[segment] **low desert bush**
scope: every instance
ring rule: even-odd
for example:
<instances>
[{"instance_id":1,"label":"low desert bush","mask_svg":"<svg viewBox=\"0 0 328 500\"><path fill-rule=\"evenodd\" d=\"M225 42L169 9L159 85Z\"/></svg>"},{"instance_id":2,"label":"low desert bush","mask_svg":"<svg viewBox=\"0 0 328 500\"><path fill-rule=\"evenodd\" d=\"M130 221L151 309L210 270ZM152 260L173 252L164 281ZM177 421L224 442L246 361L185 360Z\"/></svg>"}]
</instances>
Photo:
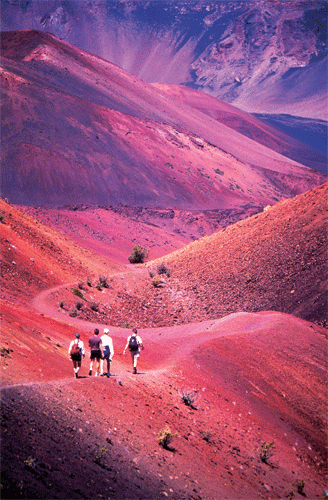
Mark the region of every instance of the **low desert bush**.
<instances>
[{"instance_id":1,"label":"low desert bush","mask_svg":"<svg viewBox=\"0 0 328 500\"><path fill-rule=\"evenodd\" d=\"M80 290L83 290L84 283L83 282L79 282L78 287Z\"/></svg>"},{"instance_id":2,"label":"low desert bush","mask_svg":"<svg viewBox=\"0 0 328 500\"><path fill-rule=\"evenodd\" d=\"M109 288L109 285L107 281L107 278L103 276L99 276L98 284L103 288Z\"/></svg>"},{"instance_id":3,"label":"low desert bush","mask_svg":"<svg viewBox=\"0 0 328 500\"><path fill-rule=\"evenodd\" d=\"M161 287L163 283L161 279L157 276L156 276L152 278L152 284L155 288L159 288Z\"/></svg>"},{"instance_id":4,"label":"low desert bush","mask_svg":"<svg viewBox=\"0 0 328 500\"><path fill-rule=\"evenodd\" d=\"M97 464L101 464L104 457L107 455L108 451L107 447L105 446L103 447L102 448L98 442L97 447L94 448L95 456L95 461Z\"/></svg>"},{"instance_id":5,"label":"low desert bush","mask_svg":"<svg viewBox=\"0 0 328 500\"><path fill-rule=\"evenodd\" d=\"M96 312L99 310L99 303L95 302L90 302L90 309Z\"/></svg>"},{"instance_id":6,"label":"low desert bush","mask_svg":"<svg viewBox=\"0 0 328 500\"><path fill-rule=\"evenodd\" d=\"M195 401L195 393L192 391L183 390L181 396L182 400L186 406L193 407L193 405Z\"/></svg>"},{"instance_id":7,"label":"low desert bush","mask_svg":"<svg viewBox=\"0 0 328 500\"><path fill-rule=\"evenodd\" d=\"M73 295L74 295L84 300L85 300L82 291L77 288L73 288L72 291Z\"/></svg>"},{"instance_id":8,"label":"low desert bush","mask_svg":"<svg viewBox=\"0 0 328 500\"><path fill-rule=\"evenodd\" d=\"M203 440L204 440L209 443L211 442L213 436L211 431L207 429L202 432L202 436Z\"/></svg>"},{"instance_id":9,"label":"low desert bush","mask_svg":"<svg viewBox=\"0 0 328 500\"><path fill-rule=\"evenodd\" d=\"M262 441L260 449L260 459L263 463L267 463L268 461L271 457L275 448L274 442L268 442Z\"/></svg>"},{"instance_id":10,"label":"low desert bush","mask_svg":"<svg viewBox=\"0 0 328 500\"><path fill-rule=\"evenodd\" d=\"M176 437L177 434L172 434L170 427L167 424L164 428L159 431L158 436L158 442L163 448L168 449L169 445L174 437Z\"/></svg>"},{"instance_id":11,"label":"low desert bush","mask_svg":"<svg viewBox=\"0 0 328 500\"><path fill-rule=\"evenodd\" d=\"M304 480L298 480L300 479L296 480L295 485L297 488L298 493L302 495L304 495L304 490L305 484Z\"/></svg>"},{"instance_id":12,"label":"low desert bush","mask_svg":"<svg viewBox=\"0 0 328 500\"><path fill-rule=\"evenodd\" d=\"M36 463L36 459L35 459L30 456L28 458L24 460L24 464L25 468L34 470L35 468Z\"/></svg>"},{"instance_id":13,"label":"low desert bush","mask_svg":"<svg viewBox=\"0 0 328 500\"><path fill-rule=\"evenodd\" d=\"M77 315L77 311L76 309L72 309L69 314L70 317L76 317Z\"/></svg>"},{"instance_id":14,"label":"low desert bush","mask_svg":"<svg viewBox=\"0 0 328 500\"><path fill-rule=\"evenodd\" d=\"M88 278L87 281L87 285L90 287L92 287L92 282L91 278Z\"/></svg>"},{"instance_id":15,"label":"low desert bush","mask_svg":"<svg viewBox=\"0 0 328 500\"><path fill-rule=\"evenodd\" d=\"M128 258L129 262L135 264L144 262L148 256L148 250L140 245L135 245L129 257Z\"/></svg>"},{"instance_id":16,"label":"low desert bush","mask_svg":"<svg viewBox=\"0 0 328 500\"><path fill-rule=\"evenodd\" d=\"M81 310L83 306L83 303L79 301L76 303L76 308L77 310Z\"/></svg>"},{"instance_id":17,"label":"low desert bush","mask_svg":"<svg viewBox=\"0 0 328 500\"><path fill-rule=\"evenodd\" d=\"M59 304L60 308L64 308L65 304L65 303L63 300L59 302Z\"/></svg>"},{"instance_id":18,"label":"low desert bush","mask_svg":"<svg viewBox=\"0 0 328 500\"><path fill-rule=\"evenodd\" d=\"M164 275L164 274L170 277L171 272L169 268L166 267L164 263L161 263L158 267L157 271L159 275Z\"/></svg>"}]
</instances>

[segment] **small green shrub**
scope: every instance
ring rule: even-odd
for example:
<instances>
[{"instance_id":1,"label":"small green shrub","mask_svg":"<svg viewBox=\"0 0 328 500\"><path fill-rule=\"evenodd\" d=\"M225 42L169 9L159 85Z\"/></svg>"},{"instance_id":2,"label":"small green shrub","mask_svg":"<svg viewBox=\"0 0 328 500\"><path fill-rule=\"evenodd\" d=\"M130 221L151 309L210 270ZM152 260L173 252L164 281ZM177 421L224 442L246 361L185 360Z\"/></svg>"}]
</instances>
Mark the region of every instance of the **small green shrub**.
<instances>
[{"instance_id":1,"label":"small green shrub","mask_svg":"<svg viewBox=\"0 0 328 500\"><path fill-rule=\"evenodd\" d=\"M80 292L82 291L76 288L73 288L72 291L73 295L74 295L84 300L85 300L85 299L82 292Z\"/></svg>"},{"instance_id":2,"label":"small green shrub","mask_svg":"<svg viewBox=\"0 0 328 500\"><path fill-rule=\"evenodd\" d=\"M272 455L275 448L274 442L268 442L262 441L260 449L260 458L263 463L267 463L269 459Z\"/></svg>"},{"instance_id":3,"label":"small green shrub","mask_svg":"<svg viewBox=\"0 0 328 500\"><path fill-rule=\"evenodd\" d=\"M222 171L218 168L213 170L216 172L214 173L218 173L216 174L223 176L224 175L224 171Z\"/></svg>"},{"instance_id":4,"label":"small green shrub","mask_svg":"<svg viewBox=\"0 0 328 500\"><path fill-rule=\"evenodd\" d=\"M5 215L2 213L0 213L0 223L4 223L4 219Z\"/></svg>"},{"instance_id":5,"label":"small green shrub","mask_svg":"<svg viewBox=\"0 0 328 500\"><path fill-rule=\"evenodd\" d=\"M248 283L252 282L252 274L250 273L246 275L246 283Z\"/></svg>"},{"instance_id":6,"label":"small green shrub","mask_svg":"<svg viewBox=\"0 0 328 500\"><path fill-rule=\"evenodd\" d=\"M168 447L174 437L176 437L177 434L172 434L170 427L167 424L163 429L159 431L158 436L158 442L163 448L168 449Z\"/></svg>"},{"instance_id":7,"label":"small green shrub","mask_svg":"<svg viewBox=\"0 0 328 500\"><path fill-rule=\"evenodd\" d=\"M64 308L65 304L65 302L64 301L60 301L59 304L60 308Z\"/></svg>"},{"instance_id":8,"label":"small green shrub","mask_svg":"<svg viewBox=\"0 0 328 500\"><path fill-rule=\"evenodd\" d=\"M78 287L80 290L83 290L84 283L83 282L79 282Z\"/></svg>"},{"instance_id":9,"label":"small green shrub","mask_svg":"<svg viewBox=\"0 0 328 500\"><path fill-rule=\"evenodd\" d=\"M192 391L183 391L181 397L184 404L192 408L195 401L195 393Z\"/></svg>"},{"instance_id":10,"label":"small green shrub","mask_svg":"<svg viewBox=\"0 0 328 500\"><path fill-rule=\"evenodd\" d=\"M139 263L143 263L146 259L148 256L148 250L140 245L135 245L129 257L128 258L129 262L134 264Z\"/></svg>"},{"instance_id":11,"label":"small green shrub","mask_svg":"<svg viewBox=\"0 0 328 500\"><path fill-rule=\"evenodd\" d=\"M90 302L90 309L96 312L99 310L99 303L95 302Z\"/></svg>"},{"instance_id":12,"label":"small green shrub","mask_svg":"<svg viewBox=\"0 0 328 500\"><path fill-rule=\"evenodd\" d=\"M158 267L157 271L159 275L164 275L164 274L170 277L171 272L169 268L166 267L164 263L161 263Z\"/></svg>"},{"instance_id":13,"label":"small green shrub","mask_svg":"<svg viewBox=\"0 0 328 500\"><path fill-rule=\"evenodd\" d=\"M286 494L285 497L289 500L293 500L295 497L295 493L293 489L291 488L289 489L288 489Z\"/></svg>"},{"instance_id":14,"label":"small green shrub","mask_svg":"<svg viewBox=\"0 0 328 500\"><path fill-rule=\"evenodd\" d=\"M76 317L77 315L77 311L76 309L72 309L70 313L69 314L70 317Z\"/></svg>"},{"instance_id":15,"label":"small green shrub","mask_svg":"<svg viewBox=\"0 0 328 500\"><path fill-rule=\"evenodd\" d=\"M122 324L122 328L130 328L130 325L128 321L127 321Z\"/></svg>"},{"instance_id":16,"label":"small green shrub","mask_svg":"<svg viewBox=\"0 0 328 500\"><path fill-rule=\"evenodd\" d=\"M209 443L210 442L211 442L213 436L211 431L209 430L205 430L202 432L202 436L203 440L204 440Z\"/></svg>"},{"instance_id":17,"label":"small green shrub","mask_svg":"<svg viewBox=\"0 0 328 500\"><path fill-rule=\"evenodd\" d=\"M34 470L35 468L36 463L36 459L35 459L30 456L28 458L24 460L24 464L25 468Z\"/></svg>"},{"instance_id":18,"label":"small green shrub","mask_svg":"<svg viewBox=\"0 0 328 500\"><path fill-rule=\"evenodd\" d=\"M76 303L76 308L77 310L81 310L83 306L83 303L79 301Z\"/></svg>"},{"instance_id":19,"label":"small green shrub","mask_svg":"<svg viewBox=\"0 0 328 500\"><path fill-rule=\"evenodd\" d=\"M305 483L303 480L298 480L300 479L296 480L295 485L297 488L297 490L299 494L304 495L304 491Z\"/></svg>"},{"instance_id":20,"label":"small green shrub","mask_svg":"<svg viewBox=\"0 0 328 500\"><path fill-rule=\"evenodd\" d=\"M95 456L95 461L97 464L101 464L102 461L105 456L107 455L108 451L107 447L106 446L102 447L101 448L99 443L98 442L97 447L94 448Z\"/></svg>"},{"instance_id":21,"label":"small green shrub","mask_svg":"<svg viewBox=\"0 0 328 500\"><path fill-rule=\"evenodd\" d=\"M152 285L157 288L160 288L161 287L163 283L161 279L157 276L156 276L152 278Z\"/></svg>"},{"instance_id":22,"label":"small green shrub","mask_svg":"<svg viewBox=\"0 0 328 500\"><path fill-rule=\"evenodd\" d=\"M107 278L103 276L99 276L98 284L103 288L109 288L109 285L107 281Z\"/></svg>"},{"instance_id":23,"label":"small green shrub","mask_svg":"<svg viewBox=\"0 0 328 500\"><path fill-rule=\"evenodd\" d=\"M87 285L90 287L92 287L92 281L89 277L87 280Z\"/></svg>"}]
</instances>

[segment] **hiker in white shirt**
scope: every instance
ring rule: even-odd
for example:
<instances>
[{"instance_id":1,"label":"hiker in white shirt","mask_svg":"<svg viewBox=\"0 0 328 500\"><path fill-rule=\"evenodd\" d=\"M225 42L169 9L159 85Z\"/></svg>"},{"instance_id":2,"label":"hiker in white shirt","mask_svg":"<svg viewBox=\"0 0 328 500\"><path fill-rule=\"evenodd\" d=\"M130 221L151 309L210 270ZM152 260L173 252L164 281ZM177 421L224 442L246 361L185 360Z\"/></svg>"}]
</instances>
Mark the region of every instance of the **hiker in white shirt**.
<instances>
[{"instance_id":1,"label":"hiker in white shirt","mask_svg":"<svg viewBox=\"0 0 328 500\"><path fill-rule=\"evenodd\" d=\"M79 378L78 374L80 367L81 369L81 364L82 356L85 357L85 353L84 344L80 339L80 335L78 333L74 336L76 337L70 344L68 352L73 362L74 374L75 378Z\"/></svg>"},{"instance_id":2,"label":"hiker in white shirt","mask_svg":"<svg viewBox=\"0 0 328 500\"><path fill-rule=\"evenodd\" d=\"M144 347L141 338L137 334L137 329L135 328L134 327L132 335L128 337L126 346L125 347L123 352L123 356L125 353L127 348L129 349L131 356L133 367L133 374L137 374L137 363L138 359L140 356L140 349L144 350Z\"/></svg>"},{"instance_id":3,"label":"hiker in white shirt","mask_svg":"<svg viewBox=\"0 0 328 500\"><path fill-rule=\"evenodd\" d=\"M111 374L110 373L110 364L112 360L114 353L112 338L108 335L109 331L106 327L104 330L104 334L101 338L103 350L103 357L100 362L100 375L102 376L106 376L109 378ZM106 360L107 364L107 371L105 374L103 370L104 360Z\"/></svg>"}]
</instances>

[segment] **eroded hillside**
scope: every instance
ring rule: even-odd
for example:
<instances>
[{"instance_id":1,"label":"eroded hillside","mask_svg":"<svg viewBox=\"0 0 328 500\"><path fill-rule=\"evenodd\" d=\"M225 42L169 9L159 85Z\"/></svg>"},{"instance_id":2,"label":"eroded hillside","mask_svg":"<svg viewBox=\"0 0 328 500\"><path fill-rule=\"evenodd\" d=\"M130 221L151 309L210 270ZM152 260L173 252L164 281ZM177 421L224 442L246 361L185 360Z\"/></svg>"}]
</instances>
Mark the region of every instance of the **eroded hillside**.
<instances>
[{"instance_id":1,"label":"eroded hillside","mask_svg":"<svg viewBox=\"0 0 328 500\"><path fill-rule=\"evenodd\" d=\"M143 327L165 326L222 317L229 314L243 311L250 312L273 310L291 314L325 326L327 322L327 281L326 268L327 258L326 207L327 183L320 187L271 207L266 207L263 212L232 225L210 236L204 237L173 253L138 267L137 273L128 271L109 277L108 288L90 289L86 283L86 276L82 281L83 293L86 299L96 302L98 311L90 311L89 307L84 307L77 313L81 319L110 323L117 326L132 325ZM74 307L75 298L69 288L60 288L47 297L47 303L55 308L64 299L67 316Z\"/></svg>"}]
</instances>

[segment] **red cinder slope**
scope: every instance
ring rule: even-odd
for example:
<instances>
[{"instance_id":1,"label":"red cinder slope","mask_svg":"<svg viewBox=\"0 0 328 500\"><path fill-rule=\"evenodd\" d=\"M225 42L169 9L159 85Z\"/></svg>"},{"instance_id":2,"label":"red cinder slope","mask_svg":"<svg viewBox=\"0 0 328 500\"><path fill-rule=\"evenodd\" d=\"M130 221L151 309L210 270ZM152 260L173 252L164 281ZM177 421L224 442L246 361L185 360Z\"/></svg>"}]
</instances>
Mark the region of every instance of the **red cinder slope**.
<instances>
[{"instance_id":1,"label":"red cinder slope","mask_svg":"<svg viewBox=\"0 0 328 500\"><path fill-rule=\"evenodd\" d=\"M160 91L116 66L64 42L49 34L30 30L22 32L2 32L2 183L2 195L13 203L28 205L53 205L83 203L106 205L125 203L132 205L201 209L236 207L246 203L267 204L304 191L325 181L323 176L286 158L206 115Z\"/></svg>"},{"instance_id":2,"label":"red cinder slope","mask_svg":"<svg viewBox=\"0 0 328 500\"><path fill-rule=\"evenodd\" d=\"M2 455L1 468L2 498L91 498L105 494L115 498L225 498L229 499L282 498L303 483L307 498L320 498L325 486L326 460L325 437L327 367L325 330L321 327L292 316L275 312L241 313L199 323L192 322L170 328L164 323L170 321L170 302L178 307L188 280L180 259L162 289L153 286L146 266L126 270L88 251L6 203L0 204L2 227L1 365ZM316 283L315 265L322 270L314 238L320 225L324 187L272 208L267 212L223 231L231 237L223 240L228 261L239 254L244 229L254 238L256 226L275 245L279 239L271 231L275 224L281 238L285 238L289 258L288 267L280 262L280 273L292 269L296 293L290 294L287 282L285 297L290 296L298 303L305 288L298 273L298 260L308 257L303 263L305 280L310 270ZM164 328L138 329L145 346L138 364L138 375L132 375L131 357L121 355L131 328L113 327L110 315L103 314L90 322L69 315L67 309L49 301L56 289L62 299L68 296L83 303L82 309L88 309L91 301L99 300L101 311L107 298L106 288L98 291L94 285L100 272L110 279L110 292L118 296L117 309L132 326L138 326L129 309L129 294L139 287L143 298L152 289ZM102 329L109 326L115 351L111 367L112 377L90 377L88 339L96 326ZM74 378L67 348L77 332L87 348L78 380ZM199 280L200 290L206 290L208 302L212 297L203 263L209 265L210 246L198 242L203 251L203 262L196 259L189 271ZM159 446L157 434L167 426L175 437L167 449ZM301 228L305 233L302 250L290 244ZM149 324L154 314L153 303L144 301L143 307ZM190 320L200 316L200 308L196 300L190 303ZM256 247L257 271L263 273L264 258ZM261 443L271 443L267 460L261 454ZM290 217L289 225L296 228L280 232L285 216ZM308 279L308 303L316 297ZM243 295L246 288L235 282L234 292ZM271 285L268 279L265 290L271 292L279 277ZM222 264L224 253L216 252L216 261ZM85 283L85 276L91 276L92 288ZM256 299L264 292L259 283L258 288ZM76 287L87 301L73 293ZM194 256L188 247L184 257ZM84 279L82 291L76 284ZM183 394L191 405L184 404ZM273 271L266 262L268 274ZM233 233L240 229L237 239ZM211 268L220 276L218 268Z\"/></svg>"},{"instance_id":3,"label":"red cinder slope","mask_svg":"<svg viewBox=\"0 0 328 500\"><path fill-rule=\"evenodd\" d=\"M172 99L179 101L200 111L230 128L275 151L289 158L292 158L302 164L308 165L321 172L326 172L327 168L327 158L314 149L294 138L262 121L251 114L241 110L223 101L202 92L196 91L183 86L159 84L154 84L157 88L171 96Z\"/></svg>"},{"instance_id":4,"label":"red cinder slope","mask_svg":"<svg viewBox=\"0 0 328 500\"><path fill-rule=\"evenodd\" d=\"M327 324L327 244L326 217L327 183L308 192L265 209L263 213L239 222L222 231L201 239L164 258L163 262L171 269L172 287L176 293L181 290L181 310L178 316L188 314L186 307L188 303L193 303L193 318L216 317L239 311L277 310L290 313L312 321Z\"/></svg>"},{"instance_id":5,"label":"red cinder slope","mask_svg":"<svg viewBox=\"0 0 328 500\"><path fill-rule=\"evenodd\" d=\"M240 311L253 312L265 310L274 310L295 315L322 325L327 325L327 246L326 211L327 183L306 193L267 208L261 213L232 225L221 231L200 239L173 253L149 262L138 268L138 280L135 280L135 271L127 271L121 275L112 276L110 289L99 292L86 289L86 299L91 300L96 295L100 311L92 313L92 320L101 323L109 322L118 327L128 322L141 328L179 324L221 317ZM63 289L53 294L48 294L47 302L54 307L63 296L67 305L66 315L74 305L74 298L69 291ZM86 309L79 312L81 319L90 319L90 311Z\"/></svg>"}]
</instances>

